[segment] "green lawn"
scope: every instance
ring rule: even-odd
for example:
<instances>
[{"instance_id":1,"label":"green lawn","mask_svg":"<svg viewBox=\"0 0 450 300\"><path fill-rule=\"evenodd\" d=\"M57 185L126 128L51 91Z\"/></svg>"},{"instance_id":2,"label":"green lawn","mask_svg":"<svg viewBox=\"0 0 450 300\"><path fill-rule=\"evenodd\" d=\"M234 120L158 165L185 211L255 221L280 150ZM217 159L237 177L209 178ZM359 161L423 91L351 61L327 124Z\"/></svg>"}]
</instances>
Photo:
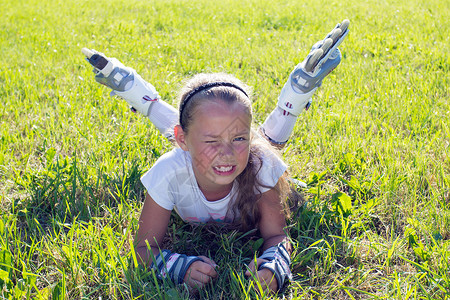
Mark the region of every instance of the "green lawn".
<instances>
[{"instance_id":1,"label":"green lawn","mask_svg":"<svg viewBox=\"0 0 450 300\"><path fill-rule=\"evenodd\" d=\"M131 66L156 87L165 100L176 105L177 92L185 79L198 72L229 72L253 87L255 123L261 123L276 104L278 94L293 67L307 55L311 46L345 18L351 20L349 36L341 46L343 61L317 91L312 108L300 117L291 140L282 153L293 176L310 184L303 192L306 202L289 221L290 232L295 248L292 258L293 282L280 297L302 299L450 299L450 37L450 4L447 0L414 1L316 1L224 0L74 1L0 0L0 298L73 299L167 299L191 297L221 299L268 298L255 293L256 288L243 275L243 263L248 263L260 241L241 233L186 225L174 215L168 234L171 249L194 255L210 254L219 264L220 277L198 295L189 294L185 287L157 281L151 271L137 267L132 246L144 193L139 178L157 158L172 147L144 117L130 112L125 102L108 96L109 91L95 82L91 69L81 53L81 47L94 48Z\"/></svg>"}]
</instances>

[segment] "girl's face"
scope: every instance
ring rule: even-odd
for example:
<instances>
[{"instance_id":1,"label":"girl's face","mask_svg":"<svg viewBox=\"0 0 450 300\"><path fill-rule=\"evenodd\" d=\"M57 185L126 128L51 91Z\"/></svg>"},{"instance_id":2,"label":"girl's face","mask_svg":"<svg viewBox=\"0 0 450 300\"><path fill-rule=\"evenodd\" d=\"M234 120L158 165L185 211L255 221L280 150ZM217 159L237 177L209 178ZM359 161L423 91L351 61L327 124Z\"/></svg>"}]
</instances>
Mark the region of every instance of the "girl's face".
<instances>
[{"instance_id":1,"label":"girl's face","mask_svg":"<svg viewBox=\"0 0 450 300\"><path fill-rule=\"evenodd\" d=\"M215 101L207 101L199 105L195 110L192 121L189 126L188 134L184 133L180 126L177 126L175 133L177 141L181 148L191 154L194 173L199 186L206 196L216 194L221 195L230 191L234 180L247 166L249 155L251 124L251 118L247 108L242 104L237 102L230 104L220 100Z\"/></svg>"}]
</instances>

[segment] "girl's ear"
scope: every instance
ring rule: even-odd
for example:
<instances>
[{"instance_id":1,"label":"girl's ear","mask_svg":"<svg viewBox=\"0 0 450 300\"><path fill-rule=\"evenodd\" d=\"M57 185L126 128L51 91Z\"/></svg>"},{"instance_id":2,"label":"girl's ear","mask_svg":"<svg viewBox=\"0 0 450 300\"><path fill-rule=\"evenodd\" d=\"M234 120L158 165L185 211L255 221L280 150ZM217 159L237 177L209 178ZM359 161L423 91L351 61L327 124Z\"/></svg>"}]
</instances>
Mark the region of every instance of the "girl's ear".
<instances>
[{"instance_id":1,"label":"girl's ear","mask_svg":"<svg viewBox=\"0 0 450 300\"><path fill-rule=\"evenodd\" d=\"M176 125L174 128L175 139L180 148L184 150L185 151L189 151L186 141L186 135L180 125Z\"/></svg>"}]
</instances>

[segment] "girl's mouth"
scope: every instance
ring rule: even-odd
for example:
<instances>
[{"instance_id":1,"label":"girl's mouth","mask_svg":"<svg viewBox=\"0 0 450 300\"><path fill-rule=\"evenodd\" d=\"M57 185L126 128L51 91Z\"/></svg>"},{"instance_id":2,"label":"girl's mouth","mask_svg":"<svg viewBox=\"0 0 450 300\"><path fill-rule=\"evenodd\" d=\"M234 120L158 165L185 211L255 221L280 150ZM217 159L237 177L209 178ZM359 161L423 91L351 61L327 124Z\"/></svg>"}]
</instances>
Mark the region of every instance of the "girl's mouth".
<instances>
[{"instance_id":1,"label":"girl's mouth","mask_svg":"<svg viewBox=\"0 0 450 300\"><path fill-rule=\"evenodd\" d=\"M218 166L214 166L213 169L216 174L223 176L231 175L236 170L236 166L232 165L220 165Z\"/></svg>"}]
</instances>

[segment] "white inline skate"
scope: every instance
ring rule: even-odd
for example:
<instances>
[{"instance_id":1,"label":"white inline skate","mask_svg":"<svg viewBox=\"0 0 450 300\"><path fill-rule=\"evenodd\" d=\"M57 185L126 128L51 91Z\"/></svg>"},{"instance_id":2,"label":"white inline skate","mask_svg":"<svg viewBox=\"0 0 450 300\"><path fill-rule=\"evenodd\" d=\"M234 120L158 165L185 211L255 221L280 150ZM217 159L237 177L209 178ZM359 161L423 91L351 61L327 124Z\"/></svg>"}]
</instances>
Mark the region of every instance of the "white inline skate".
<instances>
[{"instance_id":1,"label":"white inline skate","mask_svg":"<svg viewBox=\"0 0 450 300\"><path fill-rule=\"evenodd\" d=\"M278 98L277 107L273 110L264 123L259 129L272 144L282 147L288 140L294 128L297 118L304 109L308 109L312 102L312 96L321 84L323 79L341 62L341 54L338 48L348 33L349 20L345 20L338 24L325 38L314 45L305 60L297 65L291 73Z\"/></svg>"},{"instance_id":2,"label":"white inline skate","mask_svg":"<svg viewBox=\"0 0 450 300\"><path fill-rule=\"evenodd\" d=\"M341 54L338 48L348 33L349 20L345 20L341 23L337 24L335 28L322 40L315 44L312 48L306 59L295 67L284 86L278 99L278 105L283 109L296 116L298 116L304 109L308 109L311 103L311 97L327 75L337 67L341 60Z\"/></svg>"},{"instance_id":3,"label":"white inline skate","mask_svg":"<svg viewBox=\"0 0 450 300\"><path fill-rule=\"evenodd\" d=\"M131 107L132 112L138 111L149 119L163 135L169 139L173 139L173 129L178 121L178 111L172 106L160 99L160 97L154 86L147 82L133 69L126 67L115 58L108 58L103 54L94 50L83 48L82 52L86 57L87 60L94 68L95 77L96 81L112 89L111 96L117 95L124 99Z\"/></svg>"}]
</instances>

